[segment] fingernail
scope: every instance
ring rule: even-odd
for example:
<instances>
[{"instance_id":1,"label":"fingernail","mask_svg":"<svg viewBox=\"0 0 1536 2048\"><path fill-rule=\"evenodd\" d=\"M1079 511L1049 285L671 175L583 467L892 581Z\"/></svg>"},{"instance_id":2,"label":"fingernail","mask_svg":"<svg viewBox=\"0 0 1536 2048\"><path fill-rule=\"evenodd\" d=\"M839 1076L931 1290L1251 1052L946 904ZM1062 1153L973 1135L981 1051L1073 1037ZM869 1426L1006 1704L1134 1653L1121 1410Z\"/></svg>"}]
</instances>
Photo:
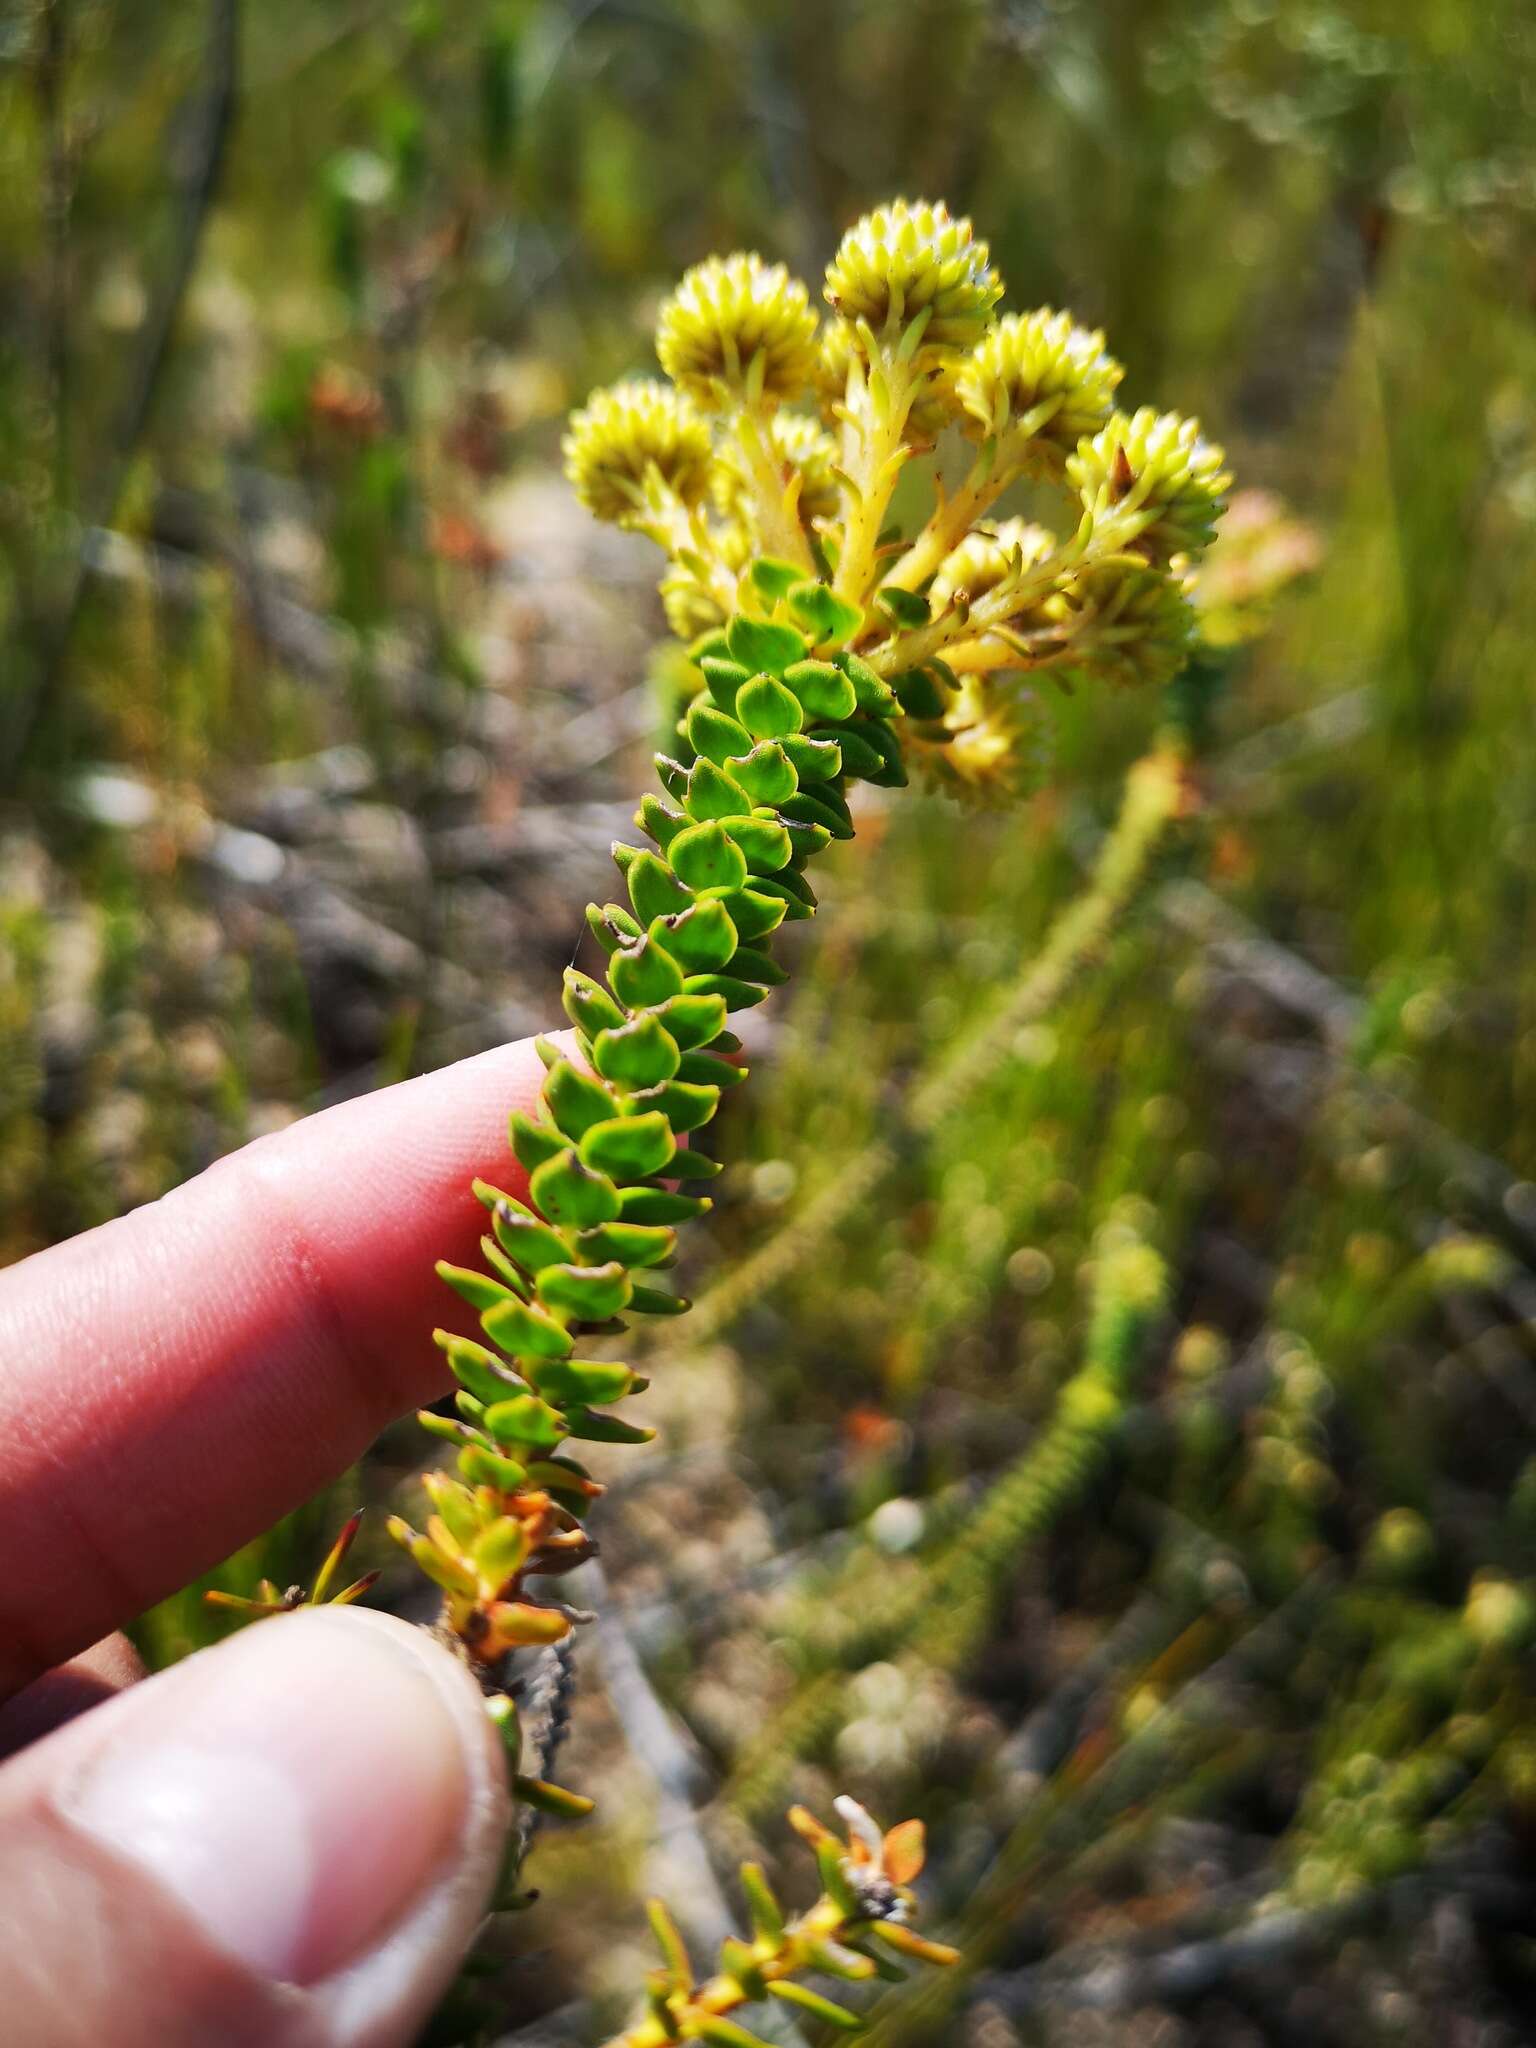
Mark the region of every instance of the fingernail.
<instances>
[{"instance_id":1,"label":"fingernail","mask_svg":"<svg viewBox=\"0 0 1536 2048\"><path fill-rule=\"evenodd\" d=\"M149 1684L127 1704L105 1749L91 1759L63 1802L73 1823L143 1868L180 1899L215 1941L269 1979L312 1985L382 1941L442 1875L462 1832L475 1767L447 1690L459 1677L419 1632L340 1610L314 1610L265 1622Z\"/></svg>"}]
</instances>

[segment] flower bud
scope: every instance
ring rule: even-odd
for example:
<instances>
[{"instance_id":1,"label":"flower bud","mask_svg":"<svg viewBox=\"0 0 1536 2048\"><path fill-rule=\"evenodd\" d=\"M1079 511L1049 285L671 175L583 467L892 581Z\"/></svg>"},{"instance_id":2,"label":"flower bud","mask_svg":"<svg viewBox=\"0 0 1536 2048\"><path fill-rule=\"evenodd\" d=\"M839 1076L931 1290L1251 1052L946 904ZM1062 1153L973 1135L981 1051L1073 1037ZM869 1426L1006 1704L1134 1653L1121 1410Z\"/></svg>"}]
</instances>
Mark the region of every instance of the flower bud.
<instances>
[{"instance_id":1,"label":"flower bud","mask_svg":"<svg viewBox=\"0 0 1536 2048\"><path fill-rule=\"evenodd\" d=\"M662 368L692 400L712 410L731 398L777 403L799 396L816 375L816 321L805 286L781 265L767 265L757 254L740 254L710 259L689 270L662 309L655 341Z\"/></svg>"},{"instance_id":2,"label":"flower bud","mask_svg":"<svg viewBox=\"0 0 1536 2048\"><path fill-rule=\"evenodd\" d=\"M1095 433L1111 415L1114 393L1124 373L1121 365L1106 352L1103 333L1082 328L1066 313L1043 308L1030 313L1004 316L955 370L955 393L966 415L966 429L975 437L1014 435L1019 441L1016 456L1030 473L1057 479L1081 440Z\"/></svg>"},{"instance_id":3,"label":"flower bud","mask_svg":"<svg viewBox=\"0 0 1536 2048\"><path fill-rule=\"evenodd\" d=\"M865 321L874 332L894 334L926 310L930 315L921 339L924 349L968 347L974 343L1003 293L1003 284L990 264L987 243L975 239L970 220L952 218L944 205L896 200L863 217L847 234L826 273L825 298L839 317L850 322Z\"/></svg>"},{"instance_id":4,"label":"flower bud","mask_svg":"<svg viewBox=\"0 0 1536 2048\"><path fill-rule=\"evenodd\" d=\"M1019 572L1047 559L1057 546L1057 539L1048 529L1016 517L999 523L989 531L978 527L947 556L936 574L930 592L930 604L935 617L946 610L958 592L963 592L972 603Z\"/></svg>"},{"instance_id":5,"label":"flower bud","mask_svg":"<svg viewBox=\"0 0 1536 2048\"><path fill-rule=\"evenodd\" d=\"M708 488L712 458L708 427L683 397L657 380L629 380L592 393L585 406L574 414L562 445L567 476L590 511L600 519L621 525L635 524L658 487L691 507L702 500Z\"/></svg>"},{"instance_id":6,"label":"flower bud","mask_svg":"<svg viewBox=\"0 0 1536 2048\"><path fill-rule=\"evenodd\" d=\"M1201 438L1198 421L1144 407L1130 417L1117 413L1090 439L1084 440L1066 463L1066 474L1080 494L1084 508L1098 518L1116 511L1134 522L1136 549L1162 564L1180 554L1197 553L1212 539L1230 475L1224 468L1224 451Z\"/></svg>"},{"instance_id":7,"label":"flower bud","mask_svg":"<svg viewBox=\"0 0 1536 2048\"><path fill-rule=\"evenodd\" d=\"M1082 661L1099 679L1123 687L1155 687L1170 681L1187 660L1194 619L1193 611L1179 583L1164 571L1130 554L1106 558L1066 579L1044 609L1056 615L1072 634L1074 658L1080 648Z\"/></svg>"}]
</instances>

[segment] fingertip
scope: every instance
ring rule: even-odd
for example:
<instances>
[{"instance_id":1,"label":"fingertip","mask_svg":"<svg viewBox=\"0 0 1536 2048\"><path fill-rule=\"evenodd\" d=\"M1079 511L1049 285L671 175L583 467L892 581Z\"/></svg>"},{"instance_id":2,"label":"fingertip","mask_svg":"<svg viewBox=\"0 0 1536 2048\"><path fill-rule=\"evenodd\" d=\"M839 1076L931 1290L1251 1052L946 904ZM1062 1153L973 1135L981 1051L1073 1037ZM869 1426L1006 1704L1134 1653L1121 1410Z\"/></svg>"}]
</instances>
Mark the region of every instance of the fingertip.
<instances>
[{"instance_id":1,"label":"fingertip","mask_svg":"<svg viewBox=\"0 0 1536 2048\"><path fill-rule=\"evenodd\" d=\"M500 1860L509 1814L504 1755L472 1676L424 1631L374 1611L322 1607L264 1623L146 1684L65 1737L72 1748L49 1795L66 1827L168 1897L187 1928L188 1949L207 1943L265 1988L300 1988L337 2048L407 2039L446 1988L480 1921ZM26 1760L27 1769L47 1768L47 1742ZM97 1988L110 2002L124 1991L115 1983Z\"/></svg>"}]
</instances>

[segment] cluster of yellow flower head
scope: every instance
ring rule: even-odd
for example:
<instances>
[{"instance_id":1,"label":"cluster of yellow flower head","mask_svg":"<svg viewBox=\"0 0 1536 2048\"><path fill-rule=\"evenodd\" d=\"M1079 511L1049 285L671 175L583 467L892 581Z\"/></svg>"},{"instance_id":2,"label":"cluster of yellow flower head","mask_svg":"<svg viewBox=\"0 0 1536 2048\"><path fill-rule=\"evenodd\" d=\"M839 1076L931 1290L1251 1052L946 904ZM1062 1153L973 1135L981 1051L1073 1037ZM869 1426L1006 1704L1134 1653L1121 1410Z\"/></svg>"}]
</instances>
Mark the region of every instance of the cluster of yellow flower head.
<instances>
[{"instance_id":1,"label":"cluster of yellow flower head","mask_svg":"<svg viewBox=\"0 0 1536 2048\"><path fill-rule=\"evenodd\" d=\"M998 314L1004 287L971 224L938 205L895 201L862 218L845 237L825 275L830 320L820 323L805 284L752 253L708 260L688 272L661 310L655 347L670 382L634 378L595 393L573 417L564 450L572 483L595 515L651 536L671 557L661 588L670 626L686 642L762 605L749 565L765 556L825 582L860 619L848 643L898 690L907 753L954 785L1008 794L1029 780L1039 737L1029 678L1036 672L1124 684L1166 682L1187 659L1195 622L1190 583L1229 484L1222 455L1188 418L1115 405L1123 374L1102 336L1054 309ZM893 493L909 460L932 453L949 431L971 454L947 490L937 475L957 467L940 453L928 517L908 539L890 521ZM1013 485L1054 486L1071 496L1064 532L995 513Z\"/></svg>"}]
</instances>

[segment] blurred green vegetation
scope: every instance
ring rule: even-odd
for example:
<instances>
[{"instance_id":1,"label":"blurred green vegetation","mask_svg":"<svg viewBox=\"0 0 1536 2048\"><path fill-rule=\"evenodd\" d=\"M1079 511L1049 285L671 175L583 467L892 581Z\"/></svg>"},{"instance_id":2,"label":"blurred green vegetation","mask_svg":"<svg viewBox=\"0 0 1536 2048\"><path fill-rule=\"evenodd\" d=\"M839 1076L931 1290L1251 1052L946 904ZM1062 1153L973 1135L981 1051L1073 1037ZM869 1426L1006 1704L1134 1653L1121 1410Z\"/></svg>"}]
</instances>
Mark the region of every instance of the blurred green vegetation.
<instances>
[{"instance_id":1,"label":"blurred green vegetation","mask_svg":"<svg viewBox=\"0 0 1536 2048\"><path fill-rule=\"evenodd\" d=\"M841 1790L930 1821L935 1912L968 1964L880 2013L876 2041L1203 2043L1529 2040L1536 1443L1536 896L1536 19L1522 0L623 0L304 1L30 0L0 13L0 1250L9 1259L157 1195L227 1149L312 1107L543 1024L659 717L646 650L660 628L645 550L589 528L551 472L563 411L595 381L646 364L650 314L684 263L744 243L817 274L848 219L894 191L945 197L988 234L1015 306L1050 300L1107 327L1134 403L1148 391L1209 421L1246 485L1280 494L1321 565L1226 666L1197 770L1202 795L1089 974L1016 1032L951 1116L915 1132L903 1110L970 1018L1027 974L1165 710L1139 699L1052 701L1050 787L1013 816L904 798L844 850L725 1130L720 1206L689 1254L701 1323L657 1363L658 1452L610 1461L603 1604L638 1658L590 1653L567 1779L601 1796L599 1820L539 1845L540 1906L518 1931L541 1967L509 1978L508 2025L557 2009L560 2039L592 2039L638 1983L641 1886L664 1882L701 1946L720 1902L678 1841L778 1855L783 1801ZM1082 1406L1095 1279L1130 1246L1153 1247L1171 1276L1167 1305L1138 1325L1092 1455L1041 1467ZM223 1574L297 1576L351 1496ZM392 1497L415 1451L387 1442L355 1480L358 1499ZM200 1639L187 1597L144 1625L158 1656ZM895 1153L849 1205L824 1201L879 1143ZM1201 1953L1181 1987L1159 1962L1175 1944Z\"/></svg>"}]
</instances>

